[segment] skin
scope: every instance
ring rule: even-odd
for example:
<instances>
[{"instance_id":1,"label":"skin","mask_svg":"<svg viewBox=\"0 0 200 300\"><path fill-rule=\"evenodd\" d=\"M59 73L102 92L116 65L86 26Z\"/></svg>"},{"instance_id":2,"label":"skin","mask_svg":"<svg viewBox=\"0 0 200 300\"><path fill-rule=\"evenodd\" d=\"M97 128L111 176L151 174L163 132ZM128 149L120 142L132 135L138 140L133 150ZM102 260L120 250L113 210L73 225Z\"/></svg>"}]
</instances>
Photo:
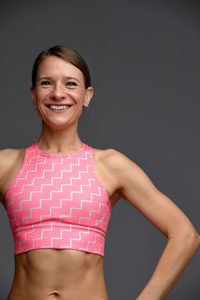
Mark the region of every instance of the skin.
<instances>
[{"instance_id":1,"label":"skin","mask_svg":"<svg viewBox=\"0 0 200 300\"><path fill-rule=\"evenodd\" d=\"M112 149L104 150L94 149L94 166L97 176L110 195L112 209L119 199L123 198L137 209L168 238L168 242L153 274L146 286L136 300L162 300L176 282L199 246L199 236L190 221L174 203L157 189L141 168L122 154ZM15 276L8 300L46 300L50 299L71 300L108 300L103 271L103 256L74 250L39 249L26 252L15 256ZM88 106L93 94L93 87L85 88L82 72L70 63L52 55L42 61L38 70L36 87L31 89L32 100L42 120L42 131L38 143L40 150L47 153L64 153L76 151L81 147L81 141L77 133L78 120L81 114L83 105ZM0 183L1 203L5 206L4 194L6 190L16 176L19 171L24 159L25 148L20 149L5 149L0 151ZM49 110L48 104L70 104L70 108L59 114Z\"/></svg>"}]
</instances>

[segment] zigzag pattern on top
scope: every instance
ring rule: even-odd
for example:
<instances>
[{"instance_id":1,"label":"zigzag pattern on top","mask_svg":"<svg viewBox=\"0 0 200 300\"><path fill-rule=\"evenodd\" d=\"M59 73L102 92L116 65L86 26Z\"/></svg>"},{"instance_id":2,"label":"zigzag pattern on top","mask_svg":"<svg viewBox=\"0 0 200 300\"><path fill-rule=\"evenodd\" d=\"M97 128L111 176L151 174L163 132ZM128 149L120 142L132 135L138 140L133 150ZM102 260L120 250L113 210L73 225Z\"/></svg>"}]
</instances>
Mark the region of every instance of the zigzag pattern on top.
<instances>
[{"instance_id":1,"label":"zigzag pattern on top","mask_svg":"<svg viewBox=\"0 0 200 300\"><path fill-rule=\"evenodd\" d=\"M22 166L16 177L8 188L5 194L7 212L15 243L15 255L31 250L44 248L73 249L98 254L104 256L105 235L109 221L111 210L110 201L108 193L97 178L93 165L93 149L87 145L83 144L79 150L73 153L67 154L50 154L41 152L37 142L26 149L24 161Z\"/></svg>"}]
</instances>

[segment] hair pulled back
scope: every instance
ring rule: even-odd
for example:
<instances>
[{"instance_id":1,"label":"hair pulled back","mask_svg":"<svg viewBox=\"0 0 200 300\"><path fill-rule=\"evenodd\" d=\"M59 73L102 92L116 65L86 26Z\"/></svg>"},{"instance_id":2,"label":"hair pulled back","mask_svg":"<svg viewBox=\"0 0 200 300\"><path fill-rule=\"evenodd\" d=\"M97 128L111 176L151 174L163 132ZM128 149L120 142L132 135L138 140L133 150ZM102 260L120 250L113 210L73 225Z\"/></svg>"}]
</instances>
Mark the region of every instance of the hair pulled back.
<instances>
[{"instance_id":1,"label":"hair pulled back","mask_svg":"<svg viewBox=\"0 0 200 300\"><path fill-rule=\"evenodd\" d=\"M74 49L59 45L50 48L41 52L37 57L33 65L32 74L32 87L34 88L36 84L36 80L37 76L38 68L40 64L46 57L51 56L56 56L72 64L76 67L83 73L84 77L85 86L86 90L90 85L91 87L91 79L89 70L88 66L86 62L80 54L76 51Z\"/></svg>"}]
</instances>

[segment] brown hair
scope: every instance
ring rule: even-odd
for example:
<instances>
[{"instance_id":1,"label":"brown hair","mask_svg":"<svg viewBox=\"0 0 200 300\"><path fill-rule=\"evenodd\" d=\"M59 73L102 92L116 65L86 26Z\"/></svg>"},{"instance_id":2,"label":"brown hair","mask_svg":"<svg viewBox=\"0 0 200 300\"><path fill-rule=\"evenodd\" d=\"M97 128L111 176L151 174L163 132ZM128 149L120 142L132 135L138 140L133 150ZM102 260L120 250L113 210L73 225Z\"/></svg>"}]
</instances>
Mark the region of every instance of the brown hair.
<instances>
[{"instance_id":1,"label":"brown hair","mask_svg":"<svg viewBox=\"0 0 200 300\"><path fill-rule=\"evenodd\" d=\"M36 84L36 80L37 76L38 68L41 62L48 56L56 56L62 58L62 59L71 63L79 69L81 70L84 76L85 85L86 89L90 86L91 86L91 79L89 70L88 66L86 62L80 54L76 51L70 48L64 46L58 45L50 48L41 52L37 57L34 63L32 71L32 87L34 88Z\"/></svg>"}]
</instances>

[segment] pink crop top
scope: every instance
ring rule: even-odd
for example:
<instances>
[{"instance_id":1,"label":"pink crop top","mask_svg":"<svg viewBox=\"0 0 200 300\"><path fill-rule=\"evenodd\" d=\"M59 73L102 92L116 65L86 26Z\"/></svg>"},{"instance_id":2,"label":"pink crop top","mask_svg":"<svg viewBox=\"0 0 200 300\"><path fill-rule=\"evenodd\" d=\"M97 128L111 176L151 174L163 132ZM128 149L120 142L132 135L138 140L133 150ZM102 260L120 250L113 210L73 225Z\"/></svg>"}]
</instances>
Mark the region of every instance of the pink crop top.
<instances>
[{"instance_id":1,"label":"pink crop top","mask_svg":"<svg viewBox=\"0 0 200 300\"><path fill-rule=\"evenodd\" d=\"M98 254L104 257L104 252L105 236L111 213L111 208L109 194L100 182L96 176L93 164L93 149L84 143L77 152L62 154L52 154L41 152L38 146L38 141L31 146L26 148L24 160L21 168L17 175L6 191L5 196L7 212L15 244L15 255L35 249L49 248L64 249L73 249Z\"/></svg>"}]
</instances>

